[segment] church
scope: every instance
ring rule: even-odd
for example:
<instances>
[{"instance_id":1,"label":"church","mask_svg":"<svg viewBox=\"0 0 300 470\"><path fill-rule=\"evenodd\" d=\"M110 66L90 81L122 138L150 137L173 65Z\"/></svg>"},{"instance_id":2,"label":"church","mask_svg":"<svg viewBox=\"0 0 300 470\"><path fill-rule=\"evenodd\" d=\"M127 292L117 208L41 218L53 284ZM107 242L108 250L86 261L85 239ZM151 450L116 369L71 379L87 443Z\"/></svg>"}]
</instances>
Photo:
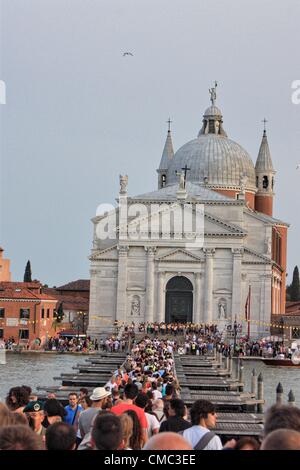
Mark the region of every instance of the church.
<instances>
[{"instance_id":1,"label":"church","mask_svg":"<svg viewBox=\"0 0 300 470\"><path fill-rule=\"evenodd\" d=\"M243 325L243 335L249 333L252 338L267 336L270 330L269 325L271 315L284 314L285 308L287 231L289 225L273 216L275 175L265 127L255 165L248 153L241 145L228 138L223 121L222 111L216 105L216 84L209 90L211 104L204 113L199 135L174 152L170 124L157 173L157 190L132 197L127 194L128 176L120 176L120 189L117 209L93 217L94 233L92 251L90 257L90 301L88 334L94 337L108 330L114 323L169 322L220 323L224 326L236 322Z\"/></svg>"}]
</instances>

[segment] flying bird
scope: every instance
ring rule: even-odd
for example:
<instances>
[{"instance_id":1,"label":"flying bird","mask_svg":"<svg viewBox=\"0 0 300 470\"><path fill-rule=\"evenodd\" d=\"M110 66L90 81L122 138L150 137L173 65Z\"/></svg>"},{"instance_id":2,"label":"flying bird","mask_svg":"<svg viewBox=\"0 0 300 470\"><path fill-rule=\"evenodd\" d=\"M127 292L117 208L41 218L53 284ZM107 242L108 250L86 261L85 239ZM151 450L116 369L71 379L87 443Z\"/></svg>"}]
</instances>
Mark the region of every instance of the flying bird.
<instances>
[{"instance_id":1,"label":"flying bird","mask_svg":"<svg viewBox=\"0 0 300 470\"><path fill-rule=\"evenodd\" d=\"M132 56L134 55L130 52L124 52L123 54L123 58L125 56Z\"/></svg>"},{"instance_id":2,"label":"flying bird","mask_svg":"<svg viewBox=\"0 0 300 470\"><path fill-rule=\"evenodd\" d=\"M300 169L300 165L299 163L296 167L296 169Z\"/></svg>"}]
</instances>

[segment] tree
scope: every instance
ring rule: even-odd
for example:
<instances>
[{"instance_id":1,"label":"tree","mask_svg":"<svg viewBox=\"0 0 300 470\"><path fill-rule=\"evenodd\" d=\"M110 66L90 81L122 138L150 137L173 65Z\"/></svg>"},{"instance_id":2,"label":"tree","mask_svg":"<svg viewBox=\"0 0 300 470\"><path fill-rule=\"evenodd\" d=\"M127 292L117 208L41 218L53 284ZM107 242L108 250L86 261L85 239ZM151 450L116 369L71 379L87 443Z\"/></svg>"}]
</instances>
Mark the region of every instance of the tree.
<instances>
[{"instance_id":1,"label":"tree","mask_svg":"<svg viewBox=\"0 0 300 470\"><path fill-rule=\"evenodd\" d=\"M57 310L55 311L54 318L52 325L52 327L54 328L55 332L57 328L62 321L64 317L63 306L63 302L61 302Z\"/></svg>"},{"instance_id":2,"label":"tree","mask_svg":"<svg viewBox=\"0 0 300 470\"><path fill-rule=\"evenodd\" d=\"M300 299L300 288L299 273L298 266L295 266L293 273L293 280L290 286L289 285L289 290L290 300L293 301L299 301Z\"/></svg>"},{"instance_id":3,"label":"tree","mask_svg":"<svg viewBox=\"0 0 300 470\"><path fill-rule=\"evenodd\" d=\"M32 279L31 264L29 260L28 261L26 265L24 276L24 282L32 282Z\"/></svg>"},{"instance_id":4,"label":"tree","mask_svg":"<svg viewBox=\"0 0 300 470\"><path fill-rule=\"evenodd\" d=\"M61 323L62 319L63 321L64 315L63 306L63 302L61 302L56 312L56 319L57 323Z\"/></svg>"}]
</instances>

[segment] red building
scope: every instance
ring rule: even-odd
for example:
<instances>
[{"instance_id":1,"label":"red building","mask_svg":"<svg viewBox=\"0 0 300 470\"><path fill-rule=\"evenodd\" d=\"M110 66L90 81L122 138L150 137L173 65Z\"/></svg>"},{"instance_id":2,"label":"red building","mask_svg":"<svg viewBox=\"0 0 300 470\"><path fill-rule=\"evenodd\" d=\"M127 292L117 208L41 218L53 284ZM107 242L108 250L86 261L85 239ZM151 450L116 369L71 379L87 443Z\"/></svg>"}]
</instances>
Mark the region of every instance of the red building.
<instances>
[{"instance_id":1,"label":"red building","mask_svg":"<svg viewBox=\"0 0 300 470\"><path fill-rule=\"evenodd\" d=\"M56 310L57 301L54 297L42 292L41 288L42 286L40 282L33 282L29 283L19 282L0 282L0 338L6 340L10 337L14 337L15 343L30 343L38 337L43 344L48 337L56 335L53 326L55 308Z\"/></svg>"},{"instance_id":2,"label":"red building","mask_svg":"<svg viewBox=\"0 0 300 470\"><path fill-rule=\"evenodd\" d=\"M60 329L76 329L76 331L80 330L80 333L85 333L88 325L89 300L90 286L90 280L76 280L62 286L51 288L42 288L43 292L57 299L57 306L62 305L64 317L60 325Z\"/></svg>"}]
</instances>

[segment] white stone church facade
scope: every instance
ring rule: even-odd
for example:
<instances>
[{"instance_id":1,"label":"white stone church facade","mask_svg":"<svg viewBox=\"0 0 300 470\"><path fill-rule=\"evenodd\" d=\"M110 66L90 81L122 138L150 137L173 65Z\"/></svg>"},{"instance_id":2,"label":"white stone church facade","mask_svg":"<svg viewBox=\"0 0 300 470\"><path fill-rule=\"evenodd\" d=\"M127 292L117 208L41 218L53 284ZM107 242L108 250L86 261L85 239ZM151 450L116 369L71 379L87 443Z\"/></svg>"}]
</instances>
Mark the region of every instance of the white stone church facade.
<instances>
[{"instance_id":1,"label":"white stone church facade","mask_svg":"<svg viewBox=\"0 0 300 470\"><path fill-rule=\"evenodd\" d=\"M116 320L122 323L189 321L197 323L234 322L243 323L243 332L247 334L247 324L241 320L245 317L245 306L250 289L251 337L268 335L271 314L283 314L284 307L287 224L272 217L274 173L265 130L255 168L249 154L238 144L228 138L223 128L222 114L215 104L215 89L211 89L212 105L205 111L202 128L197 138L186 144L174 154L170 128L158 172L158 190L138 196L129 197L127 193L127 177L120 177L119 209L114 213L99 215L93 219L94 227L93 249L90 258L91 266L90 305L88 334L95 337L108 330ZM107 238L99 235L99 227L106 227L106 222L116 217L114 236ZM185 231L177 221L187 210L193 220L193 230ZM170 221L170 226L164 224L164 217Z\"/></svg>"}]
</instances>

